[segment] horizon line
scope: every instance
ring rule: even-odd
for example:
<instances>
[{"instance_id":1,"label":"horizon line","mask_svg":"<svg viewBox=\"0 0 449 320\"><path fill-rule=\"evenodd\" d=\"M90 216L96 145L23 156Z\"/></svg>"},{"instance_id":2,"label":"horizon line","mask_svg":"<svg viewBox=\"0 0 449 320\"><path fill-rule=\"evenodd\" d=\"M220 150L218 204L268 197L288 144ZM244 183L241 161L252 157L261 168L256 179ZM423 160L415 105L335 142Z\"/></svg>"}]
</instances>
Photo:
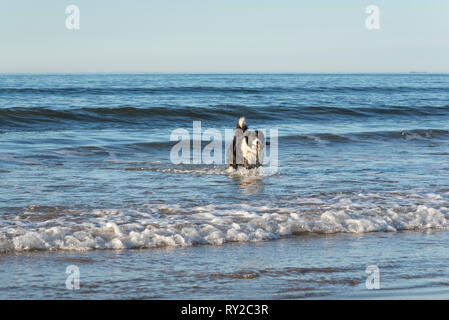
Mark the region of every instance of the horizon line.
<instances>
[{"instance_id":1,"label":"horizon line","mask_svg":"<svg viewBox=\"0 0 449 320\"><path fill-rule=\"evenodd\" d=\"M172 75L181 74L203 75L211 74L233 74L237 75L242 74L336 74L334 75L343 74L413 74L417 75L430 74L449 74L449 71L443 72L412 71L400 72L266 72L262 71L258 72L215 72L151 72L126 71L122 72L112 71L79 71L81 72L73 71L42 72L41 71L23 72L1 72L0 70L0 75L13 75L40 74L56 75L69 74L174 74Z\"/></svg>"}]
</instances>

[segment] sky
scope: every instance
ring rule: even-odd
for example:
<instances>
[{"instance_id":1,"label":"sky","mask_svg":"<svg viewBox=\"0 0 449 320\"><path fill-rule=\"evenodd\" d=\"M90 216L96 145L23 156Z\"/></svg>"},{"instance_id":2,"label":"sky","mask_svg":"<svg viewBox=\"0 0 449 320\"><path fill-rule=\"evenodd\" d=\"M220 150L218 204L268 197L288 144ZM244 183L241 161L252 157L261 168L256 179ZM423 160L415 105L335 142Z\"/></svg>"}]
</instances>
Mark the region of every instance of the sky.
<instances>
[{"instance_id":1,"label":"sky","mask_svg":"<svg viewBox=\"0 0 449 320\"><path fill-rule=\"evenodd\" d=\"M195 73L294 72L317 73L388 72L410 72L449 73L449 0L444 0L316 0L312 1L292 0L144 0L122 1L90 0L0 0L0 73L25 72L116 72ZM364 24L368 14L364 11L368 5L377 5L380 10L380 29L368 30ZM80 11L80 30L66 29L66 6L77 5Z\"/></svg>"}]
</instances>

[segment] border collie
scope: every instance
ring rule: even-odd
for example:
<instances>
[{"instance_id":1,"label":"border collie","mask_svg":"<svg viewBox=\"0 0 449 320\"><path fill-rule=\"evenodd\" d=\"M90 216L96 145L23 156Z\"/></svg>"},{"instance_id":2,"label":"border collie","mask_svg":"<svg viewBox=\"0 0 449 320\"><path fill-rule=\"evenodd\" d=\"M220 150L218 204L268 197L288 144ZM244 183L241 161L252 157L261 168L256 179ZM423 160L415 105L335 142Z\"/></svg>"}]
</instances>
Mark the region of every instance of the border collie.
<instances>
[{"instance_id":1,"label":"border collie","mask_svg":"<svg viewBox=\"0 0 449 320\"><path fill-rule=\"evenodd\" d=\"M248 127L245 121L245 117L241 117L237 123L234 133L233 141L226 153L226 161L230 164L230 168L236 169L240 166L249 169L257 168L261 166L263 162L264 152L264 148L266 144L265 137L262 131L257 130L253 131L248 130Z\"/></svg>"}]
</instances>

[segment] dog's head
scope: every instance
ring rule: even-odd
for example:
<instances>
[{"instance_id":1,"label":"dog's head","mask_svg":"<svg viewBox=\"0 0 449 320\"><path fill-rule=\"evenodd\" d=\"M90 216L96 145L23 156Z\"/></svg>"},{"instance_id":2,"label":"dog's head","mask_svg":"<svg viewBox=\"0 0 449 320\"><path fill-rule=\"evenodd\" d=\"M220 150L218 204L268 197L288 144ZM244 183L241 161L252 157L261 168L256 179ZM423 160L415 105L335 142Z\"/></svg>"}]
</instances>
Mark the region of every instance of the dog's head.
<instances>
[{"instance_id":1,"label":"dog's head","mask_svg":"<svg viewBox=\"0 0 449 320\"><path fill-rule=\"evenodd\" d=\"M241 117L238 122L236 126L236 129L241 129L244 133L248 128L248 127L245 121L245 117Z\"/></svg>"}]
</instances>

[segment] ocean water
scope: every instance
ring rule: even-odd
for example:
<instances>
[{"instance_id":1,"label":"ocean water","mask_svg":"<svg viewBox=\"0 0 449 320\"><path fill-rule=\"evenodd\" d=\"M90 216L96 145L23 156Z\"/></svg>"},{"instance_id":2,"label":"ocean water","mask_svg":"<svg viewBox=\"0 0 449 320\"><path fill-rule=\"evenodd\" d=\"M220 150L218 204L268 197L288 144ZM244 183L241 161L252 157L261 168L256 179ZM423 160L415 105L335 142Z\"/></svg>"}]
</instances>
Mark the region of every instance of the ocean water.
<instances>
[{"instance_id":1,"label":"ocean water","mask_svg":"<svg viewBox=\"0 0 449 320\"><path fill-rule=\"evenodd\" d=\"M0 80L0 294L2 298L32 297L133 298L182 298L187 293L192 298L372 298L449 297L448 237L449 217L449 75L443 74L44 74L1 74ZM173 130L180 128L192 131L193 121L201 121L201 129L232 129L240 116L245 116L250 129L267 129L278 129L278 170L265 166L259 170L228 172L226 164L174 164L170 159L170 150L177 143L169 140ZM72 264L80 267L81 289L73 291L66 289L66 266ZM381 272L381 290L367 290L365 286L368 265L377 265Z\"/></svg>"}]
</instances>

